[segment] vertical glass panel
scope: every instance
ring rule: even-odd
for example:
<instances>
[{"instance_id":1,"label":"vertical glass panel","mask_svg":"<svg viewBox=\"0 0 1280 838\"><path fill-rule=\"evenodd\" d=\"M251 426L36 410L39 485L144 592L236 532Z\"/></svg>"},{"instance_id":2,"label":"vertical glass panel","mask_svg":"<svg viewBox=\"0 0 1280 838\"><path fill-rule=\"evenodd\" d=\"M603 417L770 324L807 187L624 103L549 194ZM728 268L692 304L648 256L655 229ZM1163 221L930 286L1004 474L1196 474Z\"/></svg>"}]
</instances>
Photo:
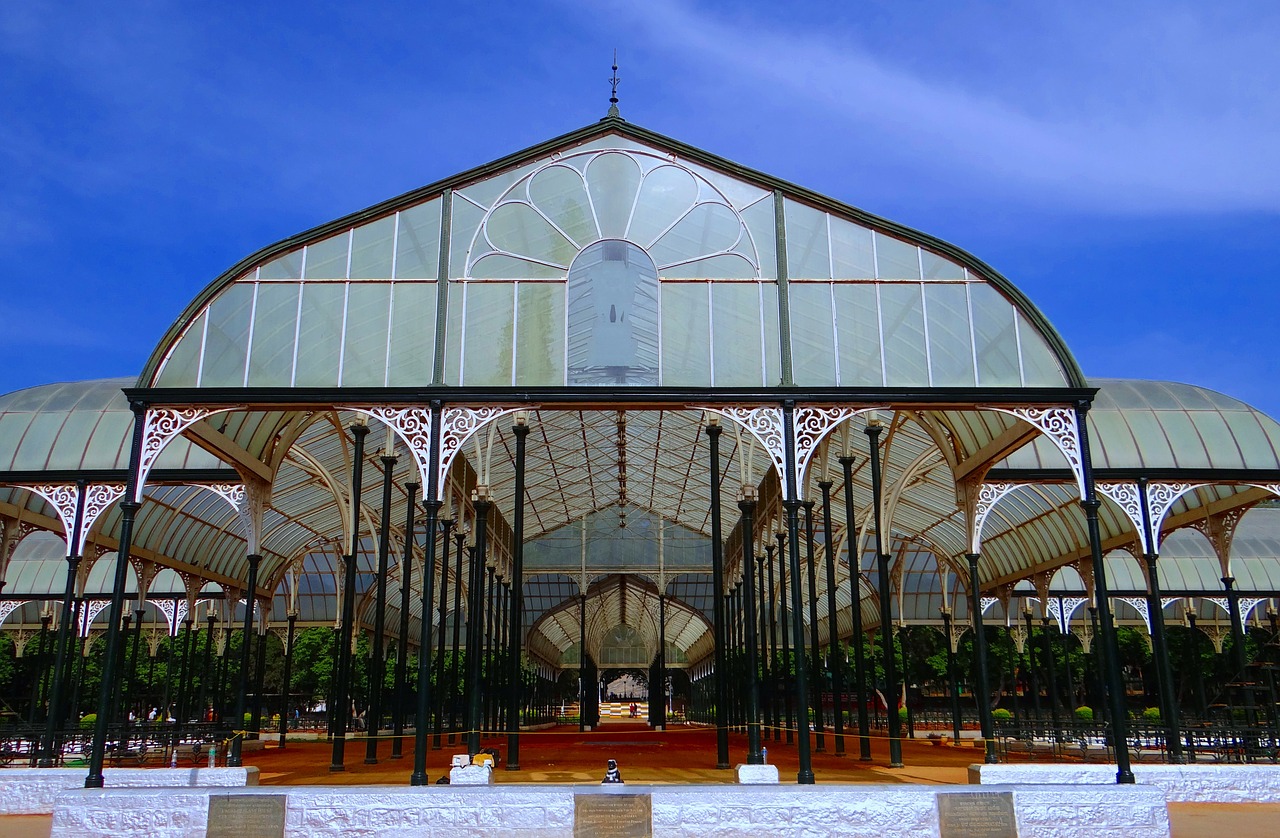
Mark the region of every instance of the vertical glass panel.
<instances>
[{"instance_id":1,"label":"vertical glass panel","mask_svg":"<svg viewBox=\"0 0 1280 838\"><path fill-rule=\"evenodd\" d=\"M691 174L675 166L665 165L651 170L643 180L628 232L626 237L646 248L672 225L692 208L698 196L698 183Z\"/></svg>"},{"instance_id":2,"label":"vertical glass panel","mask_svg":"<svg viewBox=\"0 0 1280 838\"><path fill-rule=\"evenodd\" d=\"M1054 354L1040 333L1019 314L1018 325L1023 363L1023 377L1025 386L1060 386L1065 383L1066 377Z\"/></svg>"},{"instance_id":3,"label":"vertical glass panel","mask_svg":"<svg viewBox=\"0 0 1280 838\"><path fill-rule=\"evenodd\" d=\"M799 283L788 286L789 309L791 321L792 355L792 372L795 384L826 386L836 384L834 330L831 297L832 289L830 283Z\"/></svg>"},{"instance_id":4,"label":"vertical glass panel","mask_svg":"<svg viewBox=\"0 0 1280 838\"><path fill-rule=\"evenodd\" d=\"M756 254L761 278L777 279L776 244L776 229L773 200L767 197L742 211L741 217L749 232Z\"/></svg>"},{"instance_id":5,"label":"vertical glass panel","mask_svg":"<svg viewBox=\"0 0 1280 838\"><path fill-rule=\"evenodd\" d=\"M238 283L227 288L209 307L209 318L201 379L202 387L242 387L244 380L251 307L256 284Z\"/></svg>"},{"instance_id":6,"label":"vertical glass panel","mask_svg":"<svg viewBox=\"0 0 1280 838\"><path fill-rule=\"evenodd\" d=\"M475 237L484 216L484 211L468 201L455 194L452 204L450 259L449 271L451 277L460 277L465 275L468 268L468 250L472 245L474 237L476 247L487 252L488 248L483 236Z\"/></svg>"},{"instance_id":7,"label":"vertical glass panel","mask_svg":"<svg viewBox=\"0 0 1280 838\"><path fill-rule=\"evenodd\" d=\"M876 286L869 284L849 284L837 283L834 288L837 332L839 353L839 381L841 386L884 386L876 291Z\"/></svg>"},{"instance_id":8,"label":"vertical glass panel","mask_svg":"<svg viewBox=\"0 0 1280 838\"><path fill-rule=\"evenodd\" d=\"M204 333L204 325L206 313L202 312L188 329L174 348L156 380L155 385L161 387L196 387L198 368Z\"/></svg>"},{"instance_id":9,"label":"vertical glass panel","mask_svg":"<svg viewBox=\"0 0 1280 838\"><path fill-rule=\"evenodd\" d=\"M659 238L648 251L655 263L661 268L665 266L727 251L737 245L741 232L741 226L735 212L724 204L701 204L693 209L670 230Z\"/></svg>"},{"instance_id":10,"label":"vertical glass panel","mask_svg":"<svg viewBox=\"0 0 1280 838\"><path fill-rule=\"evenodd\" d=\"M600 237L582 176L577 171L567 166L551 166L535 174L528 184L529 197L533 204L580 248Z\"/></svg>"},{"instance_id":11,"label":"vertical glass panel","mask_svg":"<svg viewBox=\"0 0 1280 838\"><path fill-rule=\"evenodd\" d=\"M336 386L338 382L339 359L342 345L342 329L346 287L341 284L310 284L302 286L302 302L294 382L295 386Z\"/></svg>"},{"instance_id":12,"label":"vertical glass panel","mask_svg":"<svg viewBox=\"0 0 1280 838\"><path fill-rule=\"evenodd\" d=\"M461 384L462 327L465 302L471 283L450 282L447 288L446 319L445 326L445 353L443 375L445 383L455 386Z\"/></svg>"},{"instance_id":13,"label":"vertical glass panel","mask_svg":"<svg viewBox=\"0 0 1280 838\"><path fill-rule=\"evenodd\" d=\"M911 386L927 386L928 382L925 349L921 288L919 284L880 286L881 318L884 337L884 348L887 385L892 387Z\"/></svg>"},{"instance_id":14,"label":"vertical glass panel","mask_svg":"<svg viewBox=\"0 0 1280 838\"><path fill-rule=\"evenodd\" d=\"M788 268L788 277L792 279L831 279L831 270L829 244L825 213L787 199L784 203Z\"/></svg>"},{"instance_id":15,"label":"vertical glass panel","mask_svg":"<svg viewBox=\"0 0 1280 838\"><path fill-rule=\"evenodd\" d=\"M966 287L961 284L924 285L928 326L928 334L933 387L975 386L974 361L971 340Z\"/></svg>"},{"instance_id":16,"label":"vertical glass panel","mask_svg":"<svg viewBox=\"0 0 1280 838\"><path fill-rule=\"evenodd\" d=\"M287 279L301 279L302 248L282 255L260 267L259 272L259 277L264 280Z\"/></svg>"},{"instance_id":17,"label":"vertical glass panel","mask_svg":"<svg viewBox=\"0 0 1280 838\"><path fill-rule=\"evenodd\" d=\"M393 215L355 228L352 237L350 268L350 277L354 279L391 279L392 273L393 245L394 241L396 220Z\"/></svg>"},{"instance_id":18,"label":"vertical glass panel","mask_svg":"<svg viewBox=\"0 0 1280 838\"><path fill-rule=\"evenodd\" d=\"M395 274L397 278L437 278L439 270L439 255L441 224L441 199L435 199L426 203L401 211L398 215L399 230L396 240L396 259Z\"/></svg>"},{"instance_id":19,"label":"vertical glass panel","mask_svg":"<svg viewBox=\"0 0 1280 838\"><path fill-rule=\"evenodd\" d=\"M300 284L281 284L260 285L255 311L255 318L249 366L248 386L266 386L287 387L291 384Z\"/></svg>"},{"instance_id":20,"label":"vertical glass panel","mask_svg":"<svg viewBox=\"0 0 1280 838\"><path fill-rule=\"evenodd\" d=\"M606 153L597 157L588 165L586 174L589 191L599 223L601 237L623 238L626 234L627 225L641 177L640 169L632 157L617 153Z\"/></svg>"},{"instance_id":21,"label":"vertical glass panel","mask_svg":"<svg viewBox=\"0 0 1280 838\"><path fill-rule=\"evenodd\" d=\"M566 266L578 249L536 211L526 204L512 203L500 206L494 210L485 223L485 233L487 240L493 247L515 255Z\"/></svg>"},{"instance_id":22,"label":"vertical glass panel","mask_svg":"<svg viewBox=\"0 0 1280 838\"><path fill-rule=\"evenodd\" d=\"M714 386L763 386L763 353L759 288L757 284L733 283L712 283L712 334L714 353Z\"/></svg>"},{"instance_id":23,"label":"vertical glass panel","mask_svg":"<svg viewBox=\"0 0 1280 838\"><path fill-rule=\"evenodd\" d=\"M392 337L388 362L388 386L409 386L430 384L432 378L436 320L437 283L398 283L393 286L392 321Z\"/></svg>"},{"instance_id":24,"label":"vertical glass panel","mask_svg":"<svg viewBox=\"0 0 1280 838\"><path fill-rule=\"evenodd\" d=\"M932 279L947 280L965 280L965 270L955 263L922 249L921 254L921 259L923 270L923 279L928 280Z\"/></svg>"},{"instance_id":25,"label":"vertical glass panel","mask_svg":"<svg viewBox=\"0 0 1280 838\"><path fill-rule=\"evenodd\" d=\"M764 337L765 365L765 386L780 386L782 382L781 367L781 338L779 316L778 285L770 283L760 285L761 309L763 320L762 329Z\"/></svg>"},{"instance_id":26,"label":"vertical glass panel","mask_svg":"<svg viewBox=\"0 0 1280 838\"><path fill-rule=\"evenodd\" d=\"M972 306L976 351L978 359L978 383L982 386L1017 386L1021 384L1014 310L1005 298L989 285L981 283L969 285Z\"/></svg>"},{"instance_id":27,"label":"vertical glass panel","mask_svg":"<svg viewBox=\"0 0 1280 838\"><path fill-rule=\"evenodd\" d=\"M833 273L835 279L870 279L875 278L872 230L834 216L829 216Z\"/></svg>"},{"instance_id":28,"label":"vertical glass panel","mask_svg":"<svg viewBox=\"0 0 1280 838\"><path fill-rule=\"evenodd\" d=\"M710 386L709 308L705 285L700 283L665 283L661 285L662 303L662 369L661 384L668 386Z\"/></svg>"},{"instance_id":29,"label":"vertical glass panel","mask_svg":"<svg viewBox=\"0 0 1280 838\"><path fill-rule=\"evenodd\" d=\"M350 236L349 230L310 245L306 248L305 279L346 279L347 273Z\"/></svg>"},{"instance_id":30,"label":"vertical glass panel","mask_svg":"<svg viewBox=\"0 0 1280 838\"><path fill-rule=\"evenodd\" d=\"M512 371L512 347L515 305L513 283L468 283L466 301L462 384L470 386L510 386Z\"/></svg>"},{"instance_id":31,"label":"vertical glass panel","mask_svg":"<svg viewBox=\"0 0 1280 838\"><path fill-rule=\"evenodd\" d=\"M357 283L350 286L348 296L341 386L384 386L386 369L390 303L390 285L386 283Z\"/></svg>"},{"instance_id":32,"label":"vertical glass panel","mask_svg":"<svg viewBox=\"0 0 1280 838\"><path fill-rule=\"evenodd\" d=\"M881 234L877 232L875 238L878 278L885 279L920 279L919 249L915 246Z\"/></svg>"},{"instance_id":33,"label":"vertical glass panel","mask_svg":"<svg viewBox=\"0 0 1280 838\"><path fill-rule=\"evenodd\" d=\"M564 384L565 296L565 284L523 283L518 286L516 341L516 382L525 386L551 386Z\"/></svg>"},{"instance_id":34,"label":"vertical glass panel","mask_svg":"<svg viewBox=\"0 0 1280 838\"><path fill-rule=\"evenodd\" d=\"M658 381L658 282L656 269L648 254L632 243L614 240L605 240L589 246L578 256L569 272L567 286L568 384L614 384L657 385Z\"/></svg>"}]
</instances>

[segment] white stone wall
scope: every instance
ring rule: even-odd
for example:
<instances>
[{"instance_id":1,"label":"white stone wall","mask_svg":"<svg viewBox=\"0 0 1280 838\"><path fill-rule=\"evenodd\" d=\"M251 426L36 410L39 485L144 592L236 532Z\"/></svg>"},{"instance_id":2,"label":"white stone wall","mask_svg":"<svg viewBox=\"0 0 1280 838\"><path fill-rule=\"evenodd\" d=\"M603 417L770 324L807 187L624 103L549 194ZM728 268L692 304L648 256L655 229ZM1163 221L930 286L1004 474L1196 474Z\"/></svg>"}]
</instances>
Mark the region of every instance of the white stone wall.
<instances>
[{"instance_id":1,"label":"white stone wall","mask_svg":"<svg viewBox=\"0 0 1280 838\"><path fill-rule=\"evenodd\" d=\"M1190 765L1134 764L1132 769L1137 783L1161 788L1170 802L1198 802L1219 803L1280 802L1280 766L1199 763ZM1117 768L1114 764L984 764L970 766L970 783L1029 784L1056 783L1081 784L1115 784Z\"/></svg>"},{"instance_id":2,"label":"white stone wall","mask_svg":"<svg viewBox=\"0 0 1280 838\"><path fill-rule=\"evenodd\" d=\"M0 768L0 815L51 814L56 796L61 791L82 788L88 772L87 768L23 768ZM104 770L104 784L108 787L240 787L257 785L259 770L255 767L241 768L196 768L182 769L160 768L108 768Z\"/></svg>"},{"instance_id":3,"label":"white stone wall","mask_svg":"<svg viewBox=\"0 0 1280 838\"><path fill-rule=\"evenodd\" d=\"M238 794L287 794L286 838L371 838L375 836L573 836L574 795L588 793L652 794L654 836L725 836L796 834L813 838L866 835L938 837L937 794L1012 790L1020 834L1040 838L1168 838L1169 826L1163 793L1151 786L1099 787L1054 786L1008 787L873 785L809 786L727 785L618 787L502 784L493 786L359 787L288 787L245 789ZM209 790L184 789L74 790L58 795L52 836L154 836L158 838L201 838L206 830Z\"/></svg>"}]
</instances>

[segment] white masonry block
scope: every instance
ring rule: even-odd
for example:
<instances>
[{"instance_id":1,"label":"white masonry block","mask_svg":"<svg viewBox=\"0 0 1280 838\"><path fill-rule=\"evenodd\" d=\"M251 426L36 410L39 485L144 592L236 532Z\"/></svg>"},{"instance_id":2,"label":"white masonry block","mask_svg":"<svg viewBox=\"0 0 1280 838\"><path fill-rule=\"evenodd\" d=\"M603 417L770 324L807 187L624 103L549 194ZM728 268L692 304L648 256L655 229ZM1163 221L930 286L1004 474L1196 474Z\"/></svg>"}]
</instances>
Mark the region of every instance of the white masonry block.
<instances>
[{"instance_id":1,"label":"white masonry block","mask_svg":"<svg viewBox=\"0 0 1280 838\"><path fill-rule=\"evenodd\" d=\"M776 765L766 764L762 765L746 764L737 764L735 768L737 779L737 783L757 785L764 784L780 784L779 773Z\"/></svg>"}]
</instances>

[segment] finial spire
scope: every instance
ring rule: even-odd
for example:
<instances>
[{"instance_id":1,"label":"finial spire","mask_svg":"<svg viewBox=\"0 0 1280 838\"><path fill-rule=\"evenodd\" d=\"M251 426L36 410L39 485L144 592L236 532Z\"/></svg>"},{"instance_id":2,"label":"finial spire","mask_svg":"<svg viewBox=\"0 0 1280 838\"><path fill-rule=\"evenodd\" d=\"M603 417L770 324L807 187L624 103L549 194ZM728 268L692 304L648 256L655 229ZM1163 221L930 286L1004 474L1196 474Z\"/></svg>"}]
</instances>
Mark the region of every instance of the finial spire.
<instances>
[{"instance_id":1,"label":"finial spire","mask_svg":"<svg viewBox=\"0 0 1280 838\"><path fill-rule=\"evenodd\" d=\"M610 106L606 117L620 117L620 113L616 103L618 103L617 90L618 85L621 80L618 76L617 52L616 47L613 54L612 75L610 80L611 88Z\"/></svg>"}]
</instances>

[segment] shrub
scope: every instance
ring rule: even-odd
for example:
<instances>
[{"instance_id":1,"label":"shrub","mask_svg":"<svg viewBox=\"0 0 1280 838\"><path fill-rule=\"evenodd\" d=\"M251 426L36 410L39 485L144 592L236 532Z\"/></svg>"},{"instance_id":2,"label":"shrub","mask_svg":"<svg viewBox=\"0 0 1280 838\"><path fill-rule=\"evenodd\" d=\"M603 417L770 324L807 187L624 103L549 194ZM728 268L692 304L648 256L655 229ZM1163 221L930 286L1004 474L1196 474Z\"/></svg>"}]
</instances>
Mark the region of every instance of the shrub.
<instances>
[{"instance_id":1,"label":"shrub","mask_svg":"<svg viewBox=\"0 0 1280 838\"><path fill-rule=\"evenodd\" d=\"M83 730L91 730L95 725L97 716L96 713L90 713L81 717L79 721L79 727Z\"/></svg>"},{"instance_id":2,"label":"shrub","mask_svg":"<svg viewBox=\"0 0 1280 838\"><path fill-rule=\"evenodd\" d=\"M1094 713L1091 707L1083 705L1074 709L1074 714L1077 720L1085 722L1092 722L1094 719Z\"/></svg>"},{"instance_id":3,"label":"shrub","mask_svg":"<svg viewBox=\"0 0 1280 838\"><path fill-rule=\"evenodd\" d=\"M1013 715L1012 712L1004 708L997 708L992 712L992 716L995 721L1009 721L1013 719Z\"/></svg>"},{"instance_id":4,"label":"shrub","mask_svg":"<svg viewBox=\"0 0 1280 838\"><path fill-rule=\"evenodd\" d=\"M1142 720L1150 723L1159 723L1161 720L1161 713L1159 707L1148 707L1141 713Z\"/></svg>"}]
</instances>

